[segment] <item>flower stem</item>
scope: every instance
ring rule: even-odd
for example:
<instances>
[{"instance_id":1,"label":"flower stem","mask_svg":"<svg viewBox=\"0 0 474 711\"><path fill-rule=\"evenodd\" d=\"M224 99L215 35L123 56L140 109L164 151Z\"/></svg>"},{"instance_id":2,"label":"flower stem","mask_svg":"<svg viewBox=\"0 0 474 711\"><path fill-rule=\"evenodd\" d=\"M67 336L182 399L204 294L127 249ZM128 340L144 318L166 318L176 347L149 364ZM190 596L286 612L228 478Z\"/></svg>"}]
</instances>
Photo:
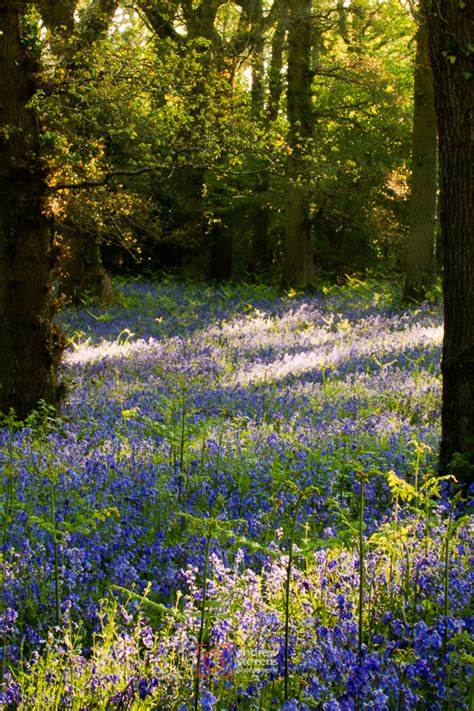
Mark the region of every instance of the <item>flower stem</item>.
<instances>
[{"instance_id":1,"label":"flower stem","mask_svg":"<svg viewBox=\"0 0 474 711\"><path fill-rule=\"evenodd\" d=\"M294 540L298 516L302 501L304 496L304 491L299 496L297 501L293 518L289 544L288 561L286 574L285 591L285 620L284 643L284 700L287 701L289 694L289 631L290 609L290 587Z\"/></svg>"},{"instance_id":2,"label":"flower stem","mask_svg":"<svg viewBox=\"0 0 474 711\"><path fill-rule=\"evenodd\" d=\"M360 653L362 645L363 625L363 608L365 588L364 567L364 539L363 535L364 527L364 481L362 477L360 479L360 500L359 523L359 592L358 615L358 649Z\"/></svg>"},{"instance_id":3,"label":"flower stem","mask_svg":"<svg viewBox=\"0 0 474 711\"><path fill-rule=\"evenodd\" d=\"M199 705L199 698L201 674L200 668L201 666L202 650L204 635L206 611L207 591L207 584L209 561L210 548L212 537L213 526L210 523L206 544L204 569L203 576L203 593L201 610L200 625L198 636L198 640L197 657L195 679L194 707L195 711L198 711Z\"/></svg>"}]
</instances>

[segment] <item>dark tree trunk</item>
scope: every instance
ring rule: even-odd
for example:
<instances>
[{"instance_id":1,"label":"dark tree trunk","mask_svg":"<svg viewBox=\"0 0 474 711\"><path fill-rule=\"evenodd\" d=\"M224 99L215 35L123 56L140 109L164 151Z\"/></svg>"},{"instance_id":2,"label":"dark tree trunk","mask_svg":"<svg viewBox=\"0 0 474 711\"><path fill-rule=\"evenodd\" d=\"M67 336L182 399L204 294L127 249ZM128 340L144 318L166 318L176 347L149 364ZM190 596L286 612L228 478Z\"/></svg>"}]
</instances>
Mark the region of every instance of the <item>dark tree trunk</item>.
<instances>
[{"instance_id":1,"label":"dark tree trunk","mask_svg":"<svg viewBox=\"0 0 474 711\"><path fill-rule=\"evenodd\" d=\"M227 226L219 222L218 224L212 226L208 231L210 251L209 270L209 279L219 281L226 281L232 278L233 271L234 243L232 232Z\"/></svg>"},{"instance_id":2,"label":"dark tree trunk","mask_svg":"<svg viewBox=\"0 0 474 711\"><path fill-rule=\"evenodd\" d=\"M45 173L39 157L38 122L33 109L27 107L36 91L34 76L35 68L21 35L21 20L27 4L20 0L3 0L0 6L0 85L2 89L0 108L0 391L0 412L7 413L13 407L18 418L23 419L34 410L41 399L53 405L57 403L58 390L54 369L60 356L59 334L52 324L52 303L50 287L50 252L51 232L49 223L44 213L44 203L46 190Z\"/></svg>"},{"instance_id":3,"label":"dark tree trunk","mask_svg":"<svg viewBox=\"0 0 474 711\"><path fill-rule=\"evenodd\" d=\"M474 3L455 0L431 0L428 11L430 44L438 125L440 169L440 216L444 247L444 273L443 277L445 321L442 361L443 389L442 422L442 437L440 455L441 471L454 474L466 484L473 479L474 463L474 177L474 54ZM449 467L454 453L463 454L464 464Z\"/></svg>"},{"instance_id":4,"label":"dark tree trunk","mask_svg":"<svg viewBox=\"0 0 474 711\"><path fill-rule=\"evenodd\" d=\"M63 268L63 275L61 281L61 292L74 303L80 303L82 298L86 297L103 304L111 304L114 298L112 283L102 263L99 245L95 233L81 231L77 226L71 225L66 220L61 226L61 235L67 256Z\"/></svg>"},{"instance_id":5,"label":"dark tree trunk","mask_svg":"<svg viewBox=\"0 0 474 711\"><path fill-rule=\"evenodd\" d=\"M195 49L197 76L191 91L195 101L195 109L191 111L193 125L188 137L189 145L205 131L206 117L207 83L213 75L217 75L225 60L223 44L215 27L216 15L222 2L211 0L203 0L199 3L181 3L182 13L180 17L186 29L186 34L177 33L172 27L178 10L178 2L160 5L146 0L141 0L139 4L145 14L152 29L160 39L168 38L174 40L178 46L184 46L189 41L205 39L206 43L197 43ZM191 166L181 169L181 182L180 186L183 208L180 217L180 229L183 234L192 234L193 247L183 259L183 265L192 271L203 268L207 270L207 276L211 279L221 280L229 278L233 270L233 241L232 232L219 224L210 224L207 214L209 205L205 195L206 178L211 177L205 167ZM234 78L229 74L229 83Z\"/></svg>"},{"instance_id":6,"label":"dark tree trunk","mask_svg":"<svg viewBox=\"0 0 474 711\"><path fill-rule=\"evenodd\" d=\"M433 86L433 79L429 54L428 33L424 3L422 2L418 15L418 29L416 39L416 59L414 77L414 108L412 146L412 167L410 209L410 221L408 237L404 302L419 301L425 299L434 282L435 274L435 230L437 191L437 133Z\"/></svg>"},{"instance_id":7,"label":"dark tree trunk","mask_svg":"<svg viewBox=\"0 0 474 711\"><path fill-rule=\"evenodd\" d=\"M254 190L257 202L253 217L253 231L251 244L250 271L255 277L268 268L268 260L269 256L268 241L269 215L268 210L263 203L265 194L269 186L268 176L262 173L256 177ZM252 77L251 94L252 117L254 122L260 123L263 117L265 97L264 77L265 73L264 56L264 43L262 23L263 13L263 0L256 0L251 4L250 19L251 25L256 35L251 62Z\"/></svg>"},{"instance_id":8,"label":"dark tree trunk","mask_svg":"<svg viewBox=\"0 0 474 711\"><path fill-rule=\"evenodd\" d=\"M64 31L67 33L72 31L74 27L74 14L77 3L77 0L38 0L37 4L44 23L48 28L53 28L57 31Z\"/></svg>"},{"instance_id":9,"label":"dark tree trunk","mask_svg":"<svg viewBox=\"0 0 474 711\"><path fill-rule=\"evenodd\" d=\"M253 215L251 250L249 270L251 275L255 278L263 274L269 269L270 265L269 233L270 223L270 208L265 202L266 195L270 184L267 174L263 173L257 177L254 189L256 198L258 202Z\"/></svg>"},{"instance_id":10,"label":"dark tree trunk","mask_svg":"<svg viewBox=\"0 0 474 711\"><path fill-rule=\"evenodd\" d=\"M263 77L265 71L263 57L264 44L262 32L259 36L252 68L252 112L254 120L263 120L267 123L272 123L277 118L280 105L282 87L283 46L286 34L286 17L280 19L273 34L270 66L268 72L268 101L265 109L265 95ZM270 186L269 176L267 172L263 172L257 176L255 187L255 193L258 203L253 216L253 229L250 262L250 271L252 275L257 276L270 268L269 230L271 222L271 212L267 199L267 193ZM261 22L263 11L262 0L255 3L254 11L257 22Z\"/></svg>"},{"instance_id":11,"label":"dark tree trunk","mask_svg":"<svg viewBox=\"0 0 474 711\"><path fill-rule=\"evenodd\" d=\"M218 3L203 0L194 16L194 20L188 23L189 38L203 37L210 42L209 46L201 55L203 74L203 84L198 84L194 89L198 97L200 93L205 97L207 89L205 82L208 76L212 82L213 77L226 77L218 91L222 92L222 100L223 104L228 99L227 90L232 86L234 69L232 62L228 62L224 49L221 45L219 36L214 26ZM218 210L214 217L212 224L206 215L209 211L209 201L204 195L203 187L206 182L213 183L213 173L211 169L202 171L202 180L199 185L193 188L201 191L201 199L202 211L199 219L205 230L204 240L209 249L209 269L208 276L211 280L226 281L232 278L234 263L234 243L232 230L220 220ZM202 117L197 111L195 129L199 133Z\"/></svg>"},{"instance_id":12,"label":"dark tree trunk","mask_svg":"<svg viewBox=\"0 0 474 711\"><path fill-rule=\"evenodd\" d=\"M287 110L290 127L289 141L291 150L288 160L287 179L288 198L286 212L283 257L282 287L286 289L290 288L305 289L312 288L314 284L314 276L313 253L309 230L308 198L304 184L305 162L304 155L307 142L313 135L311 80L311 17L312 5L311 0L290 0L289 4L290 10L288 40Z\"/></svg>"},{"instance_id":13,"label":"dark tree trunk","mask_svg":"<svg viewBox=\"0 0 474 711\"><path fill-rule=\"evenodd\" d=\"M217 223L211 230L209 236L211 245L209 277L218 281L226 281L230 280L232 276L233 256L233 241L231 237L230 230L221 223Z\"/></svg>"}]
</instances>

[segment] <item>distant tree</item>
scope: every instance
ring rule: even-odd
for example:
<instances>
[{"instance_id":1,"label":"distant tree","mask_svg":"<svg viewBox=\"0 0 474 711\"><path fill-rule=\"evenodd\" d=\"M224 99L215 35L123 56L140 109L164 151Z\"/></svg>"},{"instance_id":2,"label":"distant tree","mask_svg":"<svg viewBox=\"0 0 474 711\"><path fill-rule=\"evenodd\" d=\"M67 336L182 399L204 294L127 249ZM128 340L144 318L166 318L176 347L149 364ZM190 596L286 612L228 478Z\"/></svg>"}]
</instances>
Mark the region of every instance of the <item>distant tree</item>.
<instances>
[{"instance_id":1,"label":"distant tree","mask_svg":"<svg viewBox=\"0 0 474 711\"><path fill-rule=\"evenodd\" d=\"M227 39L219 32L218 19L221 8L226 5L226 0L201 0L197 3L174 1L167 3L161 3L154 0L137 0L136 5L146 18L148 25L158 40L155 45L157 56L163 51L163 42L170 44L185 67L193 65L193 70L189 74L188 95L186 99L189 121L178 130L182 143L186 142L194 155L186 164L181 166L175 177L181 197L181 206L179 218L181 233L188 236L188 250L187 261L202 263L204 252L208 275L212 279L223 280L231 278L233 266L233 243L232 234L227 225L209 208L208 183L213 183L213 175L209 176L206 158L206 140L209 134L209 105L212 99L211 85L217 95L222 94L223 106L231 93L235 64L232 59L234 37ZM181 31L175 30L178 24Z\"/></svg>"},{"instance_id":2,"label":"distant tree","mask_svg":"<svg viewBox=\"0 0 474 711\"><path fill-rule=\"evenodd\" d=\"M413 35L413 18L397 0L387 0L382 4L369 0L362 3L339 2L337 6L319 10L320 17L313 11L315 34L313 57L313 113L314 117L313 182L310 186L312 235L317 273L327 278L343 279L345 274L362 273L368 269L392 270L401 268L406 248L406 232L408 221L407 180L412 118L413 73L407 58Z\"/></svg>"},{"instance_id":3,"label":"distant tree","mask_svg":"<svg viewBox=\"0 0 474 711\"><path fill-rule=\"evenodd\" d=\"M290 0L289 5L288 37L287 100L287 114L289 126L289 147L290 151L287 164L288 195L286 208L283 253L282 286L286 289L290 288L307 289L314 285L313 251L310 234L309 209L309 198L302 179L305 172L305 157L313 132L313 115L311 86L312 78L311 64L312 42L312 0Z\"/></svg>"},{"instance_id":4,"label":"distant tree","mask_svg":"<svg viewBox=\"0 0 474 711\"><path fill-rule=\"evenodd\" d=\"M252 0L202 0L192 3L176 0L167 4L149 0L137 0L136 5L155 35L155 50L157 58L165 51L172 51L187 77L187 87L180 86L170 93L180 96L179 106L182 119L180 127L178 112L173 115L177 119L174 146L179 143L182 149L174 155L173 191L160 184L162 196L174 194L176 207L168 222L171 232L176 234L183 248L185 262L189 271L196 267L212 279L223 280L231 278L239 267L238 260L246 261L247 236L251 229L247 224L247 209L253 213L254 230L251 261L257 272L268 260L267 237L268 225L264 194L268 184L264 168L259 175L259 166L268 164L267 157L262 157L262 135L268 118L265 109L266 90L265 41L270 29L279 19L279 7L286 4L280 0L270 3ZM252 207L238 210L232 196L248 194L252 184ZM243 73L244 65L252 76L250 91ZM241 178L247 169L250 178Z\"/></svg>"},{"instance_id":5,"label":"distant tree","mask_svg":"<svg viewBox=\"0 0 474 711\"><path fill-rule=\"evenodd\" d=\"M287 32L288 15L286 6L279 8L279 15L271 39L271 52L268 65L267 76L265 76L264 43L262 19L263 15L263 5L262 0L257 0L252 7L252 16L259 31L258 38L252 58L252 118L255 123L268 126L273 124L278 117L283 89L283 50ZM253 223L249 271L255 277L270 269L271 263L271 251L269 241L269 232L272 212L269 204L268 193L270 185L270 178L268 171L262 170L257 176L255 186L256 207L253 213ZM265 92L265 78L268 86Z\"/></svg>"},{"instance_id":6,"label":"distant tree","mask_svg":"<svg viewBox=\"0 0 474 711\"><path fill-rule=\"evenodd\" d=\"M2 0L0 7L0 85L3 89L0 104L0 393L0 411L7 414L12 407L20 419L25 418L42 400L52 404L57 403L59 391L55 374L55 367L60 356L61 346L59 332L54 328L50 273L51 226L45 212L46 191L46 176L39 150L39 125L33 101L37 89L35 78L37 69L33 44L28 34L28 16L29 4L24 0Z\"/></svg>"},{"instance_id":7,"label":"distant tree","mask_svg":"<svg viewBox=\"0 0 474 711\"><path fill-rule=\"evenodd\" d=\"M49 44L51 51L57 56L56 72L62 79L66 76L70 78L84 70L87 66L92 45L106 33L118 5L118 0L90 0L77 22L75 15L79 0L38 0L38 7L45 26L51 33ZM78 217L81 213L79 201L67 191L62 192L61 216L57 221L56 227L61 237L63 252L60 284L62 293L73 301L78 301L85 296L105 303L112 299L112 285L102 262L98 235L94 229L85 228ZM80 112L80 99L72 92L66 93L61 85L64 108L73 114ZM80 138L81 132L78 125L68 126L63 120L62 127L77 132Z\"/></svg>"},{"instance_id":8,"label":"distant tree","mask_svg":"<svg viewBox=\"0 0 474 711\"><path fill-rule=\"evenodd\" d=\"M439 141L440 175L440 216L444 250L444 272L443 281L445 322L442 361L443 390L440 462L442 472L451 471L462 479L464 485L473 480L474 462L474 3L461 0L430 0L428 7L428 20L431 58L433 70ZM456 452L462 456L464 464L460 462L450 471L450 463Z\"/></svg>"},{"instance_id":9,"label":"distant tree","mask_svg":"<svg viewBox=\"0 0 474 711\"><path fill-rule=\"evenodd\" d=\"M263 0L256 0L249 4L249 20L255 35L254 46L251 56L251 109L252 121L257 125L261 124L264 116L265 102L265 73L263 23ZM268 176L263 172L256 175L255 191L258 201L253 216L253 232L251 242L251 252L249 270L252 275L256 276L268 267L269 260L268 239L268 211L263 203L265 194L268 187Z\"/></svg>"},{"instance_id":10,"label":"distant tree","mask_svg":"<svg viewBox=\"0 0 474 711\"><path fill-rule=\"evenodd\" d=\"M292 30L305 39L287 42L290 6L287 0L199 0L195 2L143 0L120 7L119 24L98 8L113 8L112 0L83 0L74 17L74 32L61 23L45 40L46 95L40 103L46 120L42 146L52 167L50 183L56 217L72 257L67 264L72 290L89 280L86 291L93 293L90 276L100 275L99 243L109 266L135 270L145 263L153 268L181 269L184 275L227 279L250 272L258 279L282 260L299 259L305 270L313 264L298 244L291 253L292 237L304 233L305 249L311 250L314 242L318 272L331 277L365 269L370 259L387 261L386 254L402 243L399 217L402 191L395 193L390 186L404 183L409 127L409 71L401 63L412 28L398 23L397 12L404 17L397 0L387 0L383 18L374 0L368 0L369 13L339 2L337 8L326 0L308 3L304 33L296 20ZM295 79L303 48L307 67L302 92ZM96 15L103 18L100 37L87 29ZM383 33L387 8L391 11L388 39Z\"/></svg>"},{"instance_id":11,"label":"distant tree","mask_svg":"<svg viewBox=\"0 0 474 711\"><path fill-rule=\"evenodd\" d=\"M420 0L417 15L416 53L414 75L414 99L410 204L410 216L407 240L406 273L404 296L406 302L423 300L434 283L436 267L435 262L436 209L437 199L437 133L432 71L430 62L426 13L426 0Z\"/></svg>"}]
</instances>

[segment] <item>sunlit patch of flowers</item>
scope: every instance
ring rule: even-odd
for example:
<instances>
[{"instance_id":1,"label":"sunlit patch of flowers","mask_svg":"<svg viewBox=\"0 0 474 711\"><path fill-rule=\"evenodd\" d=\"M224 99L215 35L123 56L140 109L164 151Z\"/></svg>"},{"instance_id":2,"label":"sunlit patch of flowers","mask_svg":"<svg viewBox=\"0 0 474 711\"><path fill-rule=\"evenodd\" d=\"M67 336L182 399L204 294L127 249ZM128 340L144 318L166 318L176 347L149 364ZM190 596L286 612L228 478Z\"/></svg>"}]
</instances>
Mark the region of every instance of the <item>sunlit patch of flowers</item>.
<instances>
[{"instance_id":1,"label":"sunlit patch of flowers","mask_svg":"<svg viewBox=\"0 0 474 711\"><path fill-rule=\"evenodd\" d=\"M360 285L312 297L276 296L269 288L139 284L121 286L122 303L105 310L94 307L61 315L71 340L62 371L70 391L60 421L45 409L24 428L6 417L0 435L2 485L0 654L1 666L0 706L7 708L148 709L414 709L469 708L471 630L466 604L472 591L472 548L468 517L461 517L462 502L448 502L445 482L434 478L439 429L441 313L429 304L409 312L393 309L389 293Z\"/></svg>"}]
</instances>

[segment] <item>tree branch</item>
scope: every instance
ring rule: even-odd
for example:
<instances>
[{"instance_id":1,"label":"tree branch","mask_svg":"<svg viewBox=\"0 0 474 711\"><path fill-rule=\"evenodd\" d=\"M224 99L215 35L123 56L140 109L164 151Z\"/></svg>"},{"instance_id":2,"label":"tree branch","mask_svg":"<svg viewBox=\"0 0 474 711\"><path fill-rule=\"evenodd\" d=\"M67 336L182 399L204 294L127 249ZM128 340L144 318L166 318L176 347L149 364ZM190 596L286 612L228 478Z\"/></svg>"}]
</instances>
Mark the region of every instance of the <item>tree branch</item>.
<instances>
[{"instance_id":1,"label":"tree branch","mask_svg":"<svg viewBox=\"0 0 474 711\"><path fill-rule=\"evenodd\" d=\"M115 178L123 176L125 177L136 176L162 169L170 165L158 165L148 166L134 170L120 170L112 171L106 174L99 180L86 180L78 182L64 183L60 183L49 186L49 192L55 192L63 190L79 190L89 188L101 187L106 185Z\"/></svg>"},{"instance_id":2,"label":"tree branch","mask_svg":"<svg viewBox=\"0 0 474 711\"><path fill-rule=\"evenodd\" d=\"M81 190L107 186L114 178L125 177L134 177L153 172L165 169L169 169L169 179L176 169L191 168L196 169L212 170L221 175L228 175L239 176L260 174L262 170L261 168L253 170L227 170L211 164L205 163L182 163L172 166L168 164L157 164L146 166L133 170L124 169L112 171L105 174L100 180L88 180L50 185L47 190L51 193L55 193L63 190ZM265 168L267 173L277 175L284 175L277 171L269 168Z\"/></svg>"}]
</instances>

